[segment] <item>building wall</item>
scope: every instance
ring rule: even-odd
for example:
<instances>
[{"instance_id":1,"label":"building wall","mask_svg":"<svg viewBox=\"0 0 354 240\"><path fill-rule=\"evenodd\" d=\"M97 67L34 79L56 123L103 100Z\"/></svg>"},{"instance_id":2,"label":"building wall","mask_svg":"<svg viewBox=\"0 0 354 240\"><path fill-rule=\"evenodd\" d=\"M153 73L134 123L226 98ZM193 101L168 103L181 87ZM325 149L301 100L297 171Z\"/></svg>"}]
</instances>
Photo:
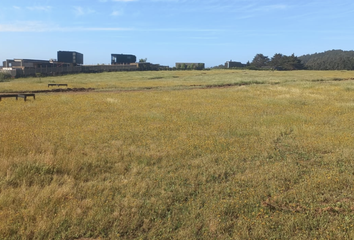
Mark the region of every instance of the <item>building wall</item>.
<instances>
[{"instance_id":1,"label":"building wall","mask_svg":"<svg viewBox=\"0 0 354 240\"><path fill-rule=\"evenodd\" d=\"M84 64L83 63L83 54L77 52L71 51L58 51L57 54L58 62L69 63L80 65Z\"/></svg>"},{"instance_id":2,"label":"building wall","mask_svg":"<svg viewBox=\"0 0 354 240\"><path fill-rule=\"evenodd\" d=\"M111 64L130 64L135 63L137 58L136 57L135 55L127 54L111 54Z\"/></svg>"},{"instance_id":3,"label":"building wall","mask_svg":"<svg viewBox=\"0 0 354 240\"><path fill-rule=\"evenodd\" d=\"M41 67L50 66L53 64L48 61L44 60L43 60L23 59L16 59L12 60L7 60L3 62L3 66L9 68L37 68Z\"/></svg>"},{"instance_id":4,"label":"building wall","mask_svg":"<svg viewBox=\"0 0 354 240\"><path fill-rule=\"evenodd\" d=\"M20 68L9 70L7 71L11 71L13 77L20 77L35 76L36 74L51 75L78 73L95 73L100 72L123 71L134 71L139 70L138 65L107 65L77 66L67 65L65 66L48 67L32 68Z\"/></svg>"}]
</instances>

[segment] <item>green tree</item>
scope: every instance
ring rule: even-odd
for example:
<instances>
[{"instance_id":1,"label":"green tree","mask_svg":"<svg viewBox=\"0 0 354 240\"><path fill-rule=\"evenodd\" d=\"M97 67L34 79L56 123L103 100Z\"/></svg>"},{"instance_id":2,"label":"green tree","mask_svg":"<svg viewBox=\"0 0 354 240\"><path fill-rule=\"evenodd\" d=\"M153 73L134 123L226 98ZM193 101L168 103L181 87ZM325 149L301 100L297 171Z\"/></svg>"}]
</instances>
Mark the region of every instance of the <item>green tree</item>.
<instances>
[{"instance_id":1,"label":"green tree","mask_svg":"<svg viewBox=\"0 0 354 240\"><path fill-rule=\"evenodd\" d=\"M260 68L264 66L267 66L269 62L269 58L268 57L263 55L264 54L257 54L253 59L251 63L251 65L255 67Z\"/></svg>"},{"instance_id":2,"label":"green tree","mask_svg":"<svg viewBox=\"0 0 354 240\"><path fill-rule=\"evenodd\" d=\"M293 54L290 56L286 57L286 60L284 64L284 68L287 70L297 70L304 69L304 65L302 64L300 59Z\"/></svg>"},{"instance_id":3,"label":"green tree","mask_svg":"<svg viewBox=\"0 0 354 240\"><path fill-rule=\"evenodd\" d=\"M278 70L282 69L282 67L284 60L284 55L280 54L281 53L276 53L271 59L269 63L269 65L273 67L273 69L280 69Z\"/></svg>"},{"instance_id":4,"label":"green tree","mask_svg":"<svg viewBox=\"0 0 354 240\"><path fill-rule=\"evenodd\" d=\"M205 67L206 66L202 63L198 63L197 69L199 70L203 70Z\"/></svg>"},{"instance_id":5,"label":"green tree","mask_svg":"<svg viewBox=\"0 0 354 240\"><path fill-rule=\"evenodd\" d=\"M305 68L300 59L293 54L290 56L283 55L279 53L276 53L272 58L269 63L269 66L273 67L273 69L280 70L300 70Z\"/></svg>"},{"instance_id":6,"label":"green tree","mask_svg":"<svg viewBox=\"0 0 354 240\"><path fill-rule=\"evenodd\" d=\"M332 50L324 52L311 54L300 56L299 58L306 68L314 70L354 70L354 51Z\"/></svg>"},{"instance_id":7,"label":"green tree","mask_svg":"<svg viewBox=\"0 0 354 240\"><path fill-rule=\"evenodd\" d=\"M143 58L145 59L139 59L139 62L142 63L146 63L147 62L147 58Z\"/></svg>"}]
</instances>

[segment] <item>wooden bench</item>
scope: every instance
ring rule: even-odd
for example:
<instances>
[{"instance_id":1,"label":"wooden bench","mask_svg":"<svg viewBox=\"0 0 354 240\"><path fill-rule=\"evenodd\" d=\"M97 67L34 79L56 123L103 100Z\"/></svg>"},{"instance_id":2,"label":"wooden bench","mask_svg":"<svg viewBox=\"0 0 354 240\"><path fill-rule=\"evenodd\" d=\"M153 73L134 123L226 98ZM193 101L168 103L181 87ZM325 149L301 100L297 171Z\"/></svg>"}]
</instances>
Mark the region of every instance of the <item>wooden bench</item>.
<instances>
[{"instance_id":1,"label":"wooden bench","mask_svg":"<svg viewBox=\"0 0 354 240\"><path fill-rule=\"evenodd\" d=\"M68 86L68 84L48 84L48 87L53 86L58 86L56 87L64 86Z\"/></svg>"},{"instance_id":2,"label":"wooden bench","mask_svg":"<svg viewBox=\"0 0 354 240\"><path fill-rule=\"evenodd\" d=\"M26 101L27 97L33 97L34 101L35 99L35 94L18 94L18 97L24 98L24 101Z\"/></svg>"},{"instance_id":3,"label":"wooden bench","mask_svg":"<svg viewBox=\"0 0 354 240\"><path fill-rule=\"evenodd\" d=\"M15 97L17 101L18 99L18 94L9 94L5 95L0 95L0 102L2 98L6 98Z\"/></svg>"}]
</instances>

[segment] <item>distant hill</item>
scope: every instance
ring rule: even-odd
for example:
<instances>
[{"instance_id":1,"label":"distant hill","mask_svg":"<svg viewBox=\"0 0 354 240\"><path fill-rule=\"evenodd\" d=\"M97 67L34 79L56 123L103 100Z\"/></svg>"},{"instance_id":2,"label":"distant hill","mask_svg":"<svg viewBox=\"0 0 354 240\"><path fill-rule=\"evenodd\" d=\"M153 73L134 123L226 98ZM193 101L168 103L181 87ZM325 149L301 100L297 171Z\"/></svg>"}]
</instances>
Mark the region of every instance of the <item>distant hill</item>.
<instances>
[{"instance_id":1,"label":"distant hill","mask_svg":"<svg viewBox=\"0 0 354 240\"><path fill-rule=\"evenodd\" d=\"M307 69L316 70L354 70L354 51L332 50L328 51L326 51L322 53L318 53L305 55L298 57L305 66Z\"/></svg>"}]
</instances>

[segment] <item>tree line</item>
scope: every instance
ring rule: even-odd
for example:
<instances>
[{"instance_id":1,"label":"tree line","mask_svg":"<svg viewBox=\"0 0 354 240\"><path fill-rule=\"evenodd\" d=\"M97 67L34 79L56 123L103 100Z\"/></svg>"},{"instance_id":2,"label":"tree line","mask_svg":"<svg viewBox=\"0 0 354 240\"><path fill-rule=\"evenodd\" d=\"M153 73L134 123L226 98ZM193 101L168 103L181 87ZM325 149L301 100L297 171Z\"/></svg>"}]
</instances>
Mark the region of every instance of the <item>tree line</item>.
<instances>
[{"instance_id":1,"label":"tree line","mask_svg":"<svg viewBox=\"0 0 354 240\"><path fill-rule=\"evenodd\" d=\"M251 62L248 61L242 68L258 70L262 69L283 70L302 70L306 69L311 70L354 70L354 51L332 50L321 53L309 54L298 57L293 54L289 56L278 53L274 54L274 56L270 58L260 53L256 54ZM225 65L220 65L213 68L225 68Z\"/></svg>"},{"instance_id":2,"label":"tree line","mask_svg":"<svg viewBox=\"0 0 354 240\"><path fill-rule=\"evenodd\" d=\"M271 58L260 53L258 53L258 55L257 53L251 62L249 62L249 61L241 67L237 67L237 68L241 68L253 70L271 69L272 70L299 70L306 69L304 65L298 57L293 54L289 56L278 53L274 54L275 55ZM212 68L217 68L218 69L227 67L224 65L219 65Z\"/></svg>"},{"instance_id":3,"label":"tree line","mask_svg":"<svg viewBox=\"0 0 354 240\"><path fill-rule=\"evenodd\" d=\"M305 66L307 69L316 70L354 70L354 51L332 50L328 51L327 51L320 53L310 54L304 55L300 57L299 58Z\"/></svg>"},{"instance_id":4,"label":"tree line","mask_svg":"<svg viewBox=\"0 0 354 240\"><path fill-rule=\"evenodd\" d=\"M300 59L293 54L289 56L278 53L277 53L271 58L267 57L262 54L257 54L253 59L251 63L250 63L245 64L256 69L267 68L275 70L300 70L305 69L305 67L302 63Z\"/></svg>"}]
</instances>

